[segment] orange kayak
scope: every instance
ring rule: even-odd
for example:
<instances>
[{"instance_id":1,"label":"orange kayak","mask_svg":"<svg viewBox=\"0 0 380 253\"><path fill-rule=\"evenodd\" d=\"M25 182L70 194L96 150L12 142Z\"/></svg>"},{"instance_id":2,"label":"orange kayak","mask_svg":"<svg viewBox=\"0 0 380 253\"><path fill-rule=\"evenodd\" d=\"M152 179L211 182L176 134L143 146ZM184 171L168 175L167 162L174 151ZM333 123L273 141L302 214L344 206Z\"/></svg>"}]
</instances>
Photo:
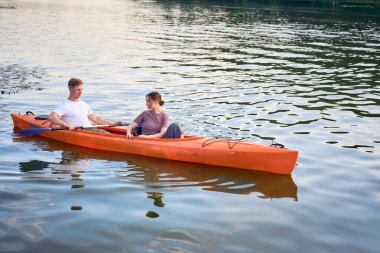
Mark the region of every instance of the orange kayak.
<instances>
[{"instance_id":1,"label":"orange kayak","mask_svg":"<svg viewBox=\"0 0 380 253\"><path fill-rule=\"evenodd\" d=\"M102 127L102 129L109 131L111 134L93 132L79 129L54 131L39 133L39 135L66 143L83 147L114 152L134 154L158 158L227 167L247 169L279 174L291 174L296 164L298 152L293 150L271 146L266 146L248 142L219 139L212 139L196 136L186 136L181 139L139 138L127 139L125 133L126 129L115 127ZM32 115L20 114L11 114L15 128L20 130L48 128L49 124L45 120L37 119Z\"/></svg>"}]
</instances>

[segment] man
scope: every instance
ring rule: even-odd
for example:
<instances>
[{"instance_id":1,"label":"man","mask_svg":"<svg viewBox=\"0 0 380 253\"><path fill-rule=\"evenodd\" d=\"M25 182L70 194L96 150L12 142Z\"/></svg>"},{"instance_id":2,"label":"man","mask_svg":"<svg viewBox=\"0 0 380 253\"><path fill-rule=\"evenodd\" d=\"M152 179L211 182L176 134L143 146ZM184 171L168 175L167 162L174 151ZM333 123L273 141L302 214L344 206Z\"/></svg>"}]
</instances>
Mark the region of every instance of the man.
<instances>
[{"instance_id":1,"label":"man","mask_svg":"<svg viewBox=\"0 0 380 253\"><path fill-rule=\"evenodd\" d=\"M85 101L80 100L83 90L83 83L80 79L76 78L71 78L68 83L69 93L69 97L56 107L51 113L48 118L52 123L66 127L71 130L75 129L76 126L88 127L92 126L92 122L96 124L105 124L115 126L123 123L120 121L111 122L100 117L96 115Z\"/></svg>"}]
</instances>

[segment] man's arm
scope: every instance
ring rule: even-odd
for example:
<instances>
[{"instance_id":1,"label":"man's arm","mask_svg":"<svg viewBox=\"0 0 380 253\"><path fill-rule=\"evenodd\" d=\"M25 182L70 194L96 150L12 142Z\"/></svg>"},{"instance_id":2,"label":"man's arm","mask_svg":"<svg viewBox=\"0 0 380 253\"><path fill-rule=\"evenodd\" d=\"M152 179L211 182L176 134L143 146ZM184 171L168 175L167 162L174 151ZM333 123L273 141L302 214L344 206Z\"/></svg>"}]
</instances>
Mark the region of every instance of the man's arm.
<instances>
[{"instance_id":1,"label":"man's arm","mask_svg":"<svg viewBox=\"0 0 380 253\"><path fill-rule=\"evenodd\" d=\"M55 112L51 112L51 113L48 118L48 120L55 124L65 127L69 128L71 130L75 129L75 126L66 122L61 119L59 115Z\"/></svg>"},{"instance_id":2,"label":"man's arm","mask_svg":"<svg viewBox=\"0 0 380 253\"><path fill-rule=\"evenodd\" d=\"M124 123L122 121L118 121L112 122L105 119L96 115L97 114L93 113L89 115L88 114L88 119L95 123L96 124L101 124L99 125L104 124L114 126L119 125Z\"/></svg>"}]
</instances>

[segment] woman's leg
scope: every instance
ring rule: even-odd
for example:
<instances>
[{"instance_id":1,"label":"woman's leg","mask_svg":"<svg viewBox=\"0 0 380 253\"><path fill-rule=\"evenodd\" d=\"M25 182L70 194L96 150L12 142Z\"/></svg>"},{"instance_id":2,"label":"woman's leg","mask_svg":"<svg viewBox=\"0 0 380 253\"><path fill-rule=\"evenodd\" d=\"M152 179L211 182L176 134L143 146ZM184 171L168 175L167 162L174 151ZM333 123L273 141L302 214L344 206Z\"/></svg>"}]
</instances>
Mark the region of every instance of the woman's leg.
<instances>
[{"instance_id":1,"label":"woman's leg","mask_svg":"<svg viewBox=\"0 0 380 253\"><path fill-rule=\"evenodd\" d=\"M168 128L166 132L163 136L162 138L181 138L182 136L182 132L178 124L176 123L171 123Z\"/></svg>"}]
</instances>

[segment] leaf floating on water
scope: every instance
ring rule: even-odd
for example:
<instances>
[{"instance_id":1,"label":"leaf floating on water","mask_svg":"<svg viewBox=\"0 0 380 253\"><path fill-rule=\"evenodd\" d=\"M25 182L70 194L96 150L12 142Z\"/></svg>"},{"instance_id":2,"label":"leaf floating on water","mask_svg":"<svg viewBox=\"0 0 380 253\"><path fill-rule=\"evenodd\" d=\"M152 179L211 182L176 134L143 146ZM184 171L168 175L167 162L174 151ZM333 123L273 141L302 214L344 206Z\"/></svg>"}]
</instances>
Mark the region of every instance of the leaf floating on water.
<instances>
[{"instance_id":1,"label":"leaf floating on water","mask_svg":"<svg viewBox=\"0 0 380 253\"><path fill-rule=\"evenodd\" d=\"M77 178L81 176L81 174L79 173L72 173L71 175L73 178Z\"/></svg>"},{"instance_id":2,"label":"leaf floating on water","mask_svg":"<svg viewBox=\"0 0 380 253\"><path fill-rule=\"evenodd\" d=\"M154 205L160 207L164 207L165 204L163 203L162 199L163 197L161 193L151 192L153 193L148 193L148 198L150 198L154 200Z\"/></svg>"},{"instance_id":3,"label":"leaf floating on water","mask_svg":"<svg viewBox=\"0 0 380 253\"><path fill-rule=\"evenodd\" d=\"M79 211L83 210L82 206L71 206L71 210L75 211Z\"/></svg>"},{"instance_id":4,"label":"leaf floating on water","mask_svg":"<svg viewBox=\"0 0 380 253\"><path fill-rule=\"evenodd\" d=\"M153 211L148 211L146 215L147 217L152 218L158 218L159 216L160 215Z\"/></svg>"},{"instance_id":5,"label":"leaf floating on water","mask_svg":"<svg viewBox=\"0 0 380 253\"><path fill-rule=\"evenodd\" d=\"M83 184L75 184L74 186L73 184L71 188L74 189L84 188L86 186Z\"/></svg>"},{"instance_id":6,"label":"leaf floating on water","mask_svg":"<svg viewBox=\"0 0 380 253\"><path fill-rule=\"evenodd\" d=\"M339 142L335 141L328 141L325 143L330 144L337 144Z\"/></svg>"}]
</instances>

